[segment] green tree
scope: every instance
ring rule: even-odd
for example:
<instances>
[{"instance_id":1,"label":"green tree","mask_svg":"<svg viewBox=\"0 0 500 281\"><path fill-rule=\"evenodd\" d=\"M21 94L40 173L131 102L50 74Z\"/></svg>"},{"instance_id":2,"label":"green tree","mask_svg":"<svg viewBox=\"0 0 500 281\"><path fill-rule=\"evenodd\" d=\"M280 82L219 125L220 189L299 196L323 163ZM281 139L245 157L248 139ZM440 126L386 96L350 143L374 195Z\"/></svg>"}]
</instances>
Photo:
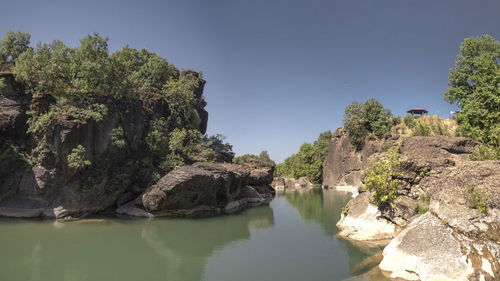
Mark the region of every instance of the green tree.
<instances>
[{"instance_id":1,"label":"green tree","mask_svg":"<svg viewBox=\"0 0 500 281\"><path fill-rule=\"evenodd\" d=\"M373 133L377 137L390 137L390 130L392 123L390 111L384 108L380 102L375 99L369 99L363 103L353 102L345 108L343 123L346 131L350 138L352 144L359 148L369 134Z\"/></svg>"},{"instance_id":2,"label":"green tree","mask_svg":"<svg viewBox=\"0 0 500 281\"><path fill-rule=\"evenodd\" d=\"M450 88L444 94L445 100L458 106L461 110L456 114L456 118L458 125L458 130L461 135L467 136L475 139L481 142L497 146L500 146L500 50L500 42L488 35L483 35L477 38L466 38L462 44L461 44L455 67L450 70L449 79L449 84Z\"/></svg>"},{"instance_id":3,"label":"green tree","mask_svg":"<svg viewBox=\"0 0 500 281\"><path fill-rule=\"evenodd\" d=\"M318 139L312 143L306 143L302 144L298 152L285 159L283 163L277 165L276 172L276 176L297 178L300 177L308 177L313 183L319 183L322 181L324 160L328 151L328 147L331 136L332 135L330 131L325 131L319 135Z\"/></svg>"},{"instance_id":4,"label":"green tree","mask_svg":"<svg viewBox=\"0 0 500 281\"><path fill-rule=\"evenodd\" d=\"M10 67L14 65L18 57L25 51L29 48L30 40L30 34L18 31L9 30L4 38L0 42L0 71L3 71Z\"/></svg>"},{"instance_id":5,"label":"green tree","mask_svg":"<svg viewBox=\"0 0 500 281\"><path fill-rule=\"evenodd\" d=\"M267 161L271 161L270 157L267 150L263 150L259 155L259 158Z\"/></svg>"}]
</instances>

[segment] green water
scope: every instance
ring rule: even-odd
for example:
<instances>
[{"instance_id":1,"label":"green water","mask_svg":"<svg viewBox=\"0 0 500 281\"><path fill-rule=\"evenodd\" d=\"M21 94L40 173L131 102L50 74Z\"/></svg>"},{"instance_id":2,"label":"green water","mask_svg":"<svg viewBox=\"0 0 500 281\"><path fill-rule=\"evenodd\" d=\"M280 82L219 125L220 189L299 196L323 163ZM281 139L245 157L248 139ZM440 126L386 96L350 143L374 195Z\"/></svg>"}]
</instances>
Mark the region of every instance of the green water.
<instances>
[{"instance_id":1,"label":"green water","mask_svg":"<svg viewBox=\"0 0 500 281\"><path fill-rule=\"evenodd\" d=\"M340 216L341 209L349 199L349 194L333 191L315 190L306 194L289 193L285 196L277 196L269 205L252 208L236 214L202 219L107 220L85 220L67 223L26 220L0 220L0 281L28 281L32 280L49 281L65 280L70 281L147 281L250 280L290 281L297 280L342 280L361 275L352 280L377 280L381 278L372 268L378 264L381 247L358 244L334 237L338 230L335 225Z\"/></svg>"}]
</instances>

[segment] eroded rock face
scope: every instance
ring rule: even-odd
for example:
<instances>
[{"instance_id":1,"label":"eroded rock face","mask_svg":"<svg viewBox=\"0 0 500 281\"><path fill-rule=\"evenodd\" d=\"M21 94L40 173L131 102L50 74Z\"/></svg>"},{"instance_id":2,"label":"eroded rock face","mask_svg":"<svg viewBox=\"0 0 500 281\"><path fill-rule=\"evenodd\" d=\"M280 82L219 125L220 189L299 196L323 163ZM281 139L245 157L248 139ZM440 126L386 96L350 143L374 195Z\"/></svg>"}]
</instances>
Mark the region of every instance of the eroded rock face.
<instances>
[{"instance_id":1,"label":"eroded rock face","mask_svg":"<svg viewBox=\"0 0 500 281\"><path fill-rule=\"evenodd\" d=\"M354 239L369 240L370 236L360 234L385 230L386 225L373 223L375 217L389 222L398 229L405 229L393 239L384 252L384 259L380 266L383 270L390 271L391 277L409 280L499 280L500 271L500 161L468 161L469 154L479 144L469 138L435 136L431 137L411 137L401 142L399 173L395 178L399 181L395 199L390 205L379 211L375 206L370 207L368 194L362 193L347 204L348 213L341 218L338 225L341 229L341 235ZM353 169L343 169L339 166L345 163L352 167L361 167L361 161L350 163L353 155L361 156L348 150L346 156L333 158L338 163L330 163L328 167L338 166L338 170L331 170L330 175L340 174L335 179L346 179L352 176ZM341 147L342 134L338 134L331 143L336 150ZM385 156L384 151L371 154L368 161L379 159ZM416 212L427 212L420 217ZM332 182L338 186L339 180ZM376 229L370 231L370 226ZM340 183L349 183L345 180Z\"/></svg>"},{"instance_id":2,"label":"eroded rock face","mask_svg":"<svg viewBox=\"0 0 500 281\"><path fill-rule=\"evenodd\" d=\"M343 214L337 225L341 231L340 231L339 235L356 240L378 240L391 238L395 236L397 229L393 223L384 218L376 206L370 203L373 194L370 192L363 192L353 199L350 200L346 206L347 214Z\"/></svg>"},{"instance_id":3,"label":"eroded rock face","mask_svg":"<svg viewBox=\"0 0 500 281\"><path fill-rule=\"evenodd\" d=\"M220 163L197 163L176 169L166 175L155 184L149 188L140 196L139 205L142 205L145 211L156 216L195 216L231 212L241 209L250 205L259 205L264 203L274 195L274 190L268 186L272 180L273 167L266 162L259 165L255 162L242 164Z\"/></svg>"},{"instance_id":4,"label":"eroded rock face","mask_svg":"<svg viewBox=\"0 0 500 281\"><path fill-rule=\"evenodd\" d=\"M7 150L4 144L13 144L23 149L24 155L29 155L29 161L18 159L12 161L2 158L0 174L0 216L21 216L59 218L84 217L111 207L126 203L125 193L132 193L134 198L145 190L147 182L134 181L141 168L141 162L147 153L146 137L150 129L151 122L160 118L169 118L169 106L163 98L151 96L118 100L112 104L105 100L101 102L107 105L107 112L98 122L92 119L78 120L67 114L61 113L43 123L43 130L37 133L27 132L28 110L44 113L56 101L48 95L39 96L26 94L22 86L16 83L12 74L0 74L5 80L6 86L0 89L0 146L3 152ZM201 120L199 129L203 134L206 130L208 114L204 108L206 104L203 95L204 81L199 79L199 74L191 71L184 71L179 74L184 78L199 81L193 89L196 104L195 108ZM93 164L88 167L73 169L68 167L68 157L76 147L81 146L85 149L84 158ZM118 128L123 129L123 140L126 144L125 148L114 147L111 137L113 130Z\"/></svg>"},{"instance_id":5,"label":"eroded rock face","mask_svg":"<svg viewBox=\"0 0 500 281\"><path fill-rule=\"evenodd\" d=\"M330 142L327 156L324 163L323 176L323 186L330 188L335 188L335 186L351 186L358 187L362 185L362 171L368 166L370 156L386 151L391 145L391 141L387 140L370 140L366 141L361 150L358 151L351 145L349 137L343 128L339 128L334 133Z\"/></svg>"},{"instance_id":6,"label":"eroded rock face","mask_svg":"<svg viewBox=\"0 0 500 281\"><path fill-rule=\"evenodd\" d=\"M402 278L408 280L421 280L423 281L432 280L467 281L474 271L471 262L467 260L467 256L462 253L461 244L453 235L452 229L442 224L440 220L430 213L426 213L413 221L408 227L395 237L386 247L383 252L383 259L379 266L382 270L390 272L390 278Z\"/></svg>"}]
</instances>

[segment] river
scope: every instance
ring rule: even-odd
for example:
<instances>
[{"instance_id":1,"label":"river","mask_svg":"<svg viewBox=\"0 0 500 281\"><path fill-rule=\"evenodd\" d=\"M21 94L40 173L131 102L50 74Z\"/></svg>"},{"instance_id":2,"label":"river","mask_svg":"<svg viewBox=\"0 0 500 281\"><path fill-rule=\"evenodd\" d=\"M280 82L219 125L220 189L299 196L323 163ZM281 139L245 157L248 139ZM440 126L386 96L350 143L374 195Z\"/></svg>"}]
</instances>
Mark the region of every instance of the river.
<instances>
[{"instance_id":1,"label":"river","mask_svg":"<svg viewBox=\"0 0 500 281\"><path fill-rule=\"evenodd\" d=\"M0 219L0 280L5 281L161 281L197 281L201 280L220 281L267 280L271 281L338 280L385 280L377 270L376 266L380 260L382 246L364 243L356 243L335 237L338 230L335 225L340 217L341 210L350 198L350 194L332 190L315 189L306 193L294 192L276 196L269 205L251 208L236 214L200 219L139 219L135 220L119 219L91 219L65 223L40 220Z\"/></svg>"}]
</instances>

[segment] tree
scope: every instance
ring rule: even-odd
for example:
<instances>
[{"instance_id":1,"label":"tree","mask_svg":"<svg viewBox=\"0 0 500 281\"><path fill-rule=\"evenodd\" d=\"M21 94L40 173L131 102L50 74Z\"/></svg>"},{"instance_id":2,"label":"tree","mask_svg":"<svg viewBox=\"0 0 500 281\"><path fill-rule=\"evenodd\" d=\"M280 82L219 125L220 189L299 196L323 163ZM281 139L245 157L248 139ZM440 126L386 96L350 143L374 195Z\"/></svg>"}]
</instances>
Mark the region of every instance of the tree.
<instances>
[{"instance_id":1,"label":"tree","mask_svg":"<svg viewBox=\"0 0 500 281\"><path fill-rule=\"evenodd\" d=\"M323 166L326 156L330 139L332 135L330 131L325 131L319 135L318 139L312 143L306 143L302 144L298 152L285 159L283 163L277 165L276 172L276 176L297 178L300 177L306 177L315 183L319 183L322 181L323 173Z\"/></svg>"},{"instance_id":2,"label":"tree","mask_svg":"<svg viewBox=\"0 0 500 281\"><path fill-rule=\"evenodd\" d=\"M461 44L455 67L450 70L449 79L449 84L450 88L444 93L445 100L460 107L460 112L456 114L456 118L458 125L458 132L462 135L475 139L481 142L497 146L500 145L500 57L500 42L488 35L483 35L477 38L466 38L462 44Z\"/></svg>"},{"instance_id":3,"label":"tree","mask_svg":"<svg viewBox=\"0 0 500 281\"><path fill-rule=\"evenodd\" d=\"M345 109L343 124L346 131L350 138L352 144L359 148L369 134L372 133L376 136L385 138L390 136L391 120L391 114L389 110L383 108L382 104L375 99L369 99L363 103L354 102L347 106Z\"/></svg>"},{"instance_id":4,"label":"tree","mask_svg":"<svg viewBox=\"0 0 500 281\"><path fill-rule=\"evenodd\" d=\"M259 157L259 158L270 162L271 160L267 150L264 150L260 152Z\"/></svg>"},{"instance_id":5,"label":"tree","mask_svg":"<svg viewBox=\"0 0 500 281\"><path fill-rule=\"evenodd\" d=\"M9 30L4 38L0 42L0 71L5 70L10 67L14 65L17 59L23 52L29 48L30 40L30 34L18 31Z\"/></svg>"}]
</instances>

